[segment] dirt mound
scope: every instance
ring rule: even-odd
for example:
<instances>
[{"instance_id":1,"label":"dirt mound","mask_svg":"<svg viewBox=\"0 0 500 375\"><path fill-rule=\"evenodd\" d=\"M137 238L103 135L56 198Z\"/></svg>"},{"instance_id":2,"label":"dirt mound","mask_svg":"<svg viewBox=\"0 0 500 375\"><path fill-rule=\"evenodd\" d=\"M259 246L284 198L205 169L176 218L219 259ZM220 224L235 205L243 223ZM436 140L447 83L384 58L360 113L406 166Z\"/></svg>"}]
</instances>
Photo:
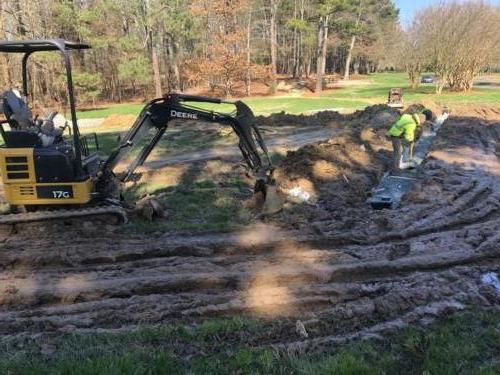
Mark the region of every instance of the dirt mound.
<instances>
[{"instance_id":1,"label":"dirt mound","mask_svg":"<svg viewBox=\"0 0 500 375\"><path fill-rule=\"evenodd\" d=\"M386 129L400 117L399 111L384 104L379 104L368 107L363 110L359 110L350 115L346 115L346 121L350 121L352 125L359 126L363 128L370 127L377 130L380 129Z\"/></svg>"},{"instance_id":2,"label":"dirt mound","mask_svg":"<svg viewBox=\"0 0 500 375\"><path fill-rule=\"evenodd\" d=\"M298 115L288 114L284 112L273 114L269 116L256 116L256 123L260 126L299 126L303 127L308 126L326 126L332 123L346 120L346 117L337 111L323 111L315 113L314 115Z\"/></svg>"},{"instance_id":3,"label":"dirt mound","mask_svg":"<svg viewBox=\"0 0 500 375\"><path fill-rule=\"evenodd\" d=\"M473 149L480 150L484 149L492 153L496 153L497 156L500 155L500 122L493 120L489 116L487 121L480 117L464 116L464 117L452 113L449 124L441 130L441 135L437 140L435 147L436 150L440 150L467 146Z\"/></svg>"},{"instance_id":4,"label":"dirt mound","mask_svg":"<svg viewBox=\"0 0 500 375\"><path fill-rule=\"evenodd\" d=\"M335 126L340 124L352 126L363 126L361 127L371 126L378 129L390 126L400 115L398 111L383 104L366 107L364 110L359 110L351 114L342 114L336 111L324 111L318 112L312 115L298 115L288 114L284 112L273 114L269 116L256 116L256 123L260 126Z\"/></svg>"},{"instance_id":5,"label":"dirt mound","mask_svg":"<svg viewBox=\"0 0 500 375\"><path fill-rule=\"evenodd\" d=\"M462 104L458 105L454 105L450 106L451 114L455 116L468 117L478 118L487 121L491 121L500 122L500 106L496 104L494 105L481 105Z\"/></svg>"},{"instance_id":6,"label":"dirt mound","mask_svg":"<svg viewBox=\"0 0 500 375\"><path fill-rule=\"evenodd\" d=\"M327 142L306 146L298 150L289 153L277 172L277 177L285 190L290 190L298 186L306 192L328 210L333 210L345 205L349 206L356 205L364 201L366 194L371 188L381 175L384 169L384 160L371 153L361 141L351 136L335 138Z\"/></svg>"},{"instance_id":7,"label":"dirt mound","mask_svg":"<svg viewBox=\"0 0 500 375\"><path fill-rule=\"evenodd\" d=\"M405 109L403 113L408 113L410 114L414 113L418 113L425 109L429 109L437 116L438 116L442 113L444 108L441 106L430 100L421 100L418 102L410 105Z\"/></svg>"},{"instance_id":8,"label":"dirt mound","mask_svg":"<svg viewBox=\"0 0 500 375\"><path fill-rule=\"evenodd\" d=\"M349 127L341 137L335 137L328 141L303 147L296 151L289 152L276 173L282 187L286 192L298 187L307 193L319 206L321 211L331 212L344 208L362 205L372 187L377 183L390 161L390 144L385 138L386 129L399 117L399 112L385 105L375 105L349 115L343 116L341 121L346 121Z\"/></svg>"}]
</instances>

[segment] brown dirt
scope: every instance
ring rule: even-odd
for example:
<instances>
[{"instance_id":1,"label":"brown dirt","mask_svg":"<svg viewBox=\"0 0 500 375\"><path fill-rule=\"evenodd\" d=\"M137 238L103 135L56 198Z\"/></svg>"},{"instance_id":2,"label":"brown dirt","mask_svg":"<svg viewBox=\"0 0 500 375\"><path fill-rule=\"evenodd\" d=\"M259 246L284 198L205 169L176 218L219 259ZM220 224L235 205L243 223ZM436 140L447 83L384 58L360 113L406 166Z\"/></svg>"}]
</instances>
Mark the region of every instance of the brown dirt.
<instances>
[{"instance_id":1,"label":"brown dirt","mask_svg":"<svg viewBox=\"0 0 500 375\"><path fill-rule=\"evenodd\" d=\"M463 104L458 105L454 105L450 106L451 113L458 117L472 117L481 119L489 122L493 121L500 122L500 105L491 105Z\"/></svg>"},{"instance_id":2,"label":"brown dirt","mask_svg":"<svg viewBox=\"0 0 500 375\"><path fill-rule=\"evenodd\" d=\"M411 324L424 323L435 317L471 306L500 305L500 294L494 288L481 283L481 275L486 271L500 272L500 164L499 159L500 123L475 117L452 117L443 127L431 156L420 172L420 183L406 198L400 209L373 211L364 204L367 193L383 172L389 160L390 149L383 133L396 114L382 105L352 115L348 119L352 130L342 136L289 153L278 172L286 189L295 184L316 193L311 204L289 204L280 215L232 234L216 234L197 237L174 237L160 233L147 236L125 234L111 228L97 228L89 225L78 228L54 228L50 226L27 226L18 234L8 237L0 246L0 334L18 337L37 334L60 334L66 332L94 332L99 329L132 328L139 324L179 321L187 322L213 316L244 315L260 316L280 322L279 328L260 342L247 341L252 345L271 344L289 349L305 350L341 342L346 339L372 335ZM304 339L295 331L296 319L302 321L310 337Z\"/></svg>"},{"instance_id":3,"label":"brown dirt","mask_svg":"<svg viewBox=\"0 0 500 375\"><path fill-rule=\"evenodd\" d=\"M414 113L422 111L424 109L430 109L435 115L439 115L442 111L442 107L438 105L433 101L424 99L425 100L422 100L417 103L412 104L405 108L404 113Z\"/></svg>"},{"instance_id":4,"label":"brown dirt","mask_svg":"<svg viewBox=\"0 0 500 375\"><path fill-rule=\"evenodd\" d=\"M137 117L138 116L132 115L121 115L113 114L111 115L110 115L104 119L101 125L103 128L120 127L127 128L132 126L135 121Z\"/></svg>"},{"instance_id":5,"label":"brown dirt","mask_svg":"<svg viewBox=\"0 0 500 375\"><path fill-rule=\"evenodd\" d=\"M286 222L306 219L313 220L315 216L329 218L330 212L358 206L366 200L366 195L377 182L389 165L391 153L390 144L385 137L386 130L398 117L398 112L383 105L377 105L350 115L343 116L351 130L343 132L341 136L335 137L327 141L303 147L296 151L289 152L276 174L283 189L287 191L296 187L300 187L312 196L312 202L315 206L315 210L300 210L298 217L292 213L290 217L286 212L281 219Z\"/></svg>"},{"instance_id":6,"label":"brown dirt","mask_svg":"<svg viewBox=\"0 0 500 375\"><path fill-rule=\"evenodd\" d=\"M206 87L200 87L202 86L193 88L187 90L186 93L194 95L199 95L213 97L223 97L225 94L222 89L216 89L213 91ZM252 81L251 85L250 90L252 96L270 96L270 89L269 85L263 82L256 81ZM246 87L245 82L241 81L236 84L233 88L233 96L236 98L242 98L246 97Z\"/></svg>"}]
</instances>

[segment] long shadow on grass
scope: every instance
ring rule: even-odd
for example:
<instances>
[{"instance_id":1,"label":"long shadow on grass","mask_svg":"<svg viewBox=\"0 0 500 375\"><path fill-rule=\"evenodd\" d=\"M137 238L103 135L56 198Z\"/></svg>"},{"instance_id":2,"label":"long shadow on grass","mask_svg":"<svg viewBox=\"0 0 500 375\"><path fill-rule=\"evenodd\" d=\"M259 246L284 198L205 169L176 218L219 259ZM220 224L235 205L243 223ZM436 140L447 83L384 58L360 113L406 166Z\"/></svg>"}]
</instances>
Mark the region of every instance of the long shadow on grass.
<instances>
[{"instance_id":1,"label":"long shadow on grass","mask_svg":"<svg viewBox=\"0 0 500 375\"><path fill-rule=\"evenodd\" d=\"M160 186L151 188L152 181L146 179L129 187L126 192L127 197L136 201L146 194L153 194L160 200L165 209L166 217L151 223L138 219L133 221L134 228L140 231L152 231L197 232L227 231L242 221L240 215L243 209L240 201L251 195L251 186L242 178L241 169L233 168L238 166L238 161L223 161L215 159L174 166L170 168L182 169L182 173L174 178L175 183L164 187ZM167 132L164 137L158 144L150 158L167 158L172 151L181 150L188 152L195 150L209 150L220 146L219 124L206 123L206 130L177 127ZM166 177L170 172L169 167L146 173L154 179L161 181L163 172ZM206 173L208 168L212 173Z\"/></svg>"}]
</instances>

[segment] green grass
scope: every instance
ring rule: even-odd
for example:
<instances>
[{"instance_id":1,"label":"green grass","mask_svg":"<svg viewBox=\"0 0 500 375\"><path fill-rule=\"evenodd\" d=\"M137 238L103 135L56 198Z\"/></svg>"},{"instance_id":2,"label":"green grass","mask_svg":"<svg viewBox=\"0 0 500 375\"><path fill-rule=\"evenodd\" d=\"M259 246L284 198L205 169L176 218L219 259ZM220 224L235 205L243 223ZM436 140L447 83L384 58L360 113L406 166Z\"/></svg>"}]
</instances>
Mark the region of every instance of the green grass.
<instances>
[{"instance_id":1,"label":"green grass","mask_svg":"<svg viewBox=\"0 0 500 375\"><path fill-rule=\"evenodd\" d=\"M168 130L150 154L150 161L156 157L160 157L164 158L170 154L175 153L187 153L213 147L228 145L231 146L237 144L237 138L235 134L226 135L222 135L217 132L218 127L209 125L205 130L187 128L181 131L175 130L176 131ZM90 146L90 151L98 151L102 157L107 157L119 144L119 138L123 131L110 131L106 129L92 128L94 129L83 129L82 133L87 134L91 132L97 133L99 145L99 149L95 150L93 141ZM138 154L142 147L150 141L153 136L153 132L143 138L141 141L136 143L132 148L129 155L134 155Z\"/></svg>"},{"instance_id":2,"label":"green grass","mask_svg":"<svg viewBox=\"0 0 500 375\"><path fill-rule=\"evenodd\" d=\"M159 231L164 232L188 233L229 232L237 229L240 225L248 223L251 219L251 213L241 204L242 200L250 198L252 188L237 178L225 179L224 183L225 189L223 189L212 180L203 179L203 175L197 178L188 173L182 179L178 185L165 188L160 184L142 183L131 186L125 192L126 199L132 202L147 194L167 193L159 200L168 214L166 218L150 222L140 218L135 218L123 229L141 233L147 233Z\"/></svg>"},{"instance_id":3,"label":"green grass","mask_svg":"<svg viewBox=\"0 0 500 375\"><path fill-rule=\"evenodd\" d=\"M411 327L392 333L384 338L352 343L339 347L326 348L328 352L293 355L275 351L265 346L255 350L246 344L250 342L267 342L284 327L270 321L244 318L212 319L199 324L146 327L127 333L105 333L90 335L70 335L38 341L34 340L18 345L5 340L0 346L0 373L5 374L233 374L413 374L498 374L500 370L500 312L473 310L437 321L429 327ZM45 348L45 353L41 353L40 347Z\"/></svg>"},{"instance_id":4,"label":"green grass","mask_svg":"<svg viewBox=\"0 0 500 375\"><path fill-rule=\"evenodd\" d=\"M386 102L389 88L394 87L403 88L405 102L410 103L424 99L430 99L441 105L461 103L500 103L500 89L488 87L475 88L471 93L465 94L458 92L445 92L441 95L436 95L433 84L423 85L414 90L409 88L406 73L377 73L366 76L366 80L370 81L370 84L362 85L354 85L326 92L319 96L300 96L296 95L269 97L256 97L243 99L257 115L267 115L283 111L292 114L296 114L327 109L361 109L369 105ZM144 106L144 103L129 103L125 104L115 104L99 109L78 112L78 117L82 119L91 118L102 118L114 114L124 115L129 114L137 115ZM223 105L204 105L203 108L225 111L231 111L233 106Z\"/></svg>"},{"instance_id":5,"label":"green grass","mask_svg":"<svg viewBox=\"0 0 500 375\"><path fill-rule=\"evenodd\" d=\"M406 74L402 73L378 73L367 76L371 83L371 85L353 86L336 91L333 93L322 94L336 99L353 100L367 100L374 104L379 103L384 103L387 99L388 92L391 87L398 87L403 89L403 98L406 103L412 103L424 99L431 100L441 105L461 103L474 103L478 104L487 103L500 103L500 90L488 88L476 88L470 93L444 91L441 95L436 95L434 85L430 84L425 84L416 89L412 89L409 87Z\"/></svg>"},{"instance_id":6,"label":"green grass","mask_svg":"<svg viewBox=\"0 0 500 375\"><path fill-rule=\"evenodd\" d=\"M290 96L288 97L261 97L244 99L244 102L250 106L256 115L267 115L272 113L285 112L295 114L303 113L311 111L339 109L359 109L365 107L369 102L362 100L337 100L333 101L328 97L296 97ZM104 118L112 114L123 115L138 115L141 110L145 105L145 103L128 103L124 104L114 104L107 107L92 110L78 111L78 119ZM234 110L234 106L226 104L219 105L211 104L202 104L196 103L198 107L225 112L230 112Z\"/></svg>"},{"instance_id":7,"label":"green grass","mask_svg":"<svg viewBox=\"0 0 500 375\"><path fill-rule=\"evenodd\" d=\"M83 119L104 118L114 114L117 115L127 115L129 114L138 115L142 108L144 107L145 103L124 103L122 104L111 104L111 105L96 109L90 109L82 111L78 111L77 115L79 119Z\"/></svg>"}]
</instances>

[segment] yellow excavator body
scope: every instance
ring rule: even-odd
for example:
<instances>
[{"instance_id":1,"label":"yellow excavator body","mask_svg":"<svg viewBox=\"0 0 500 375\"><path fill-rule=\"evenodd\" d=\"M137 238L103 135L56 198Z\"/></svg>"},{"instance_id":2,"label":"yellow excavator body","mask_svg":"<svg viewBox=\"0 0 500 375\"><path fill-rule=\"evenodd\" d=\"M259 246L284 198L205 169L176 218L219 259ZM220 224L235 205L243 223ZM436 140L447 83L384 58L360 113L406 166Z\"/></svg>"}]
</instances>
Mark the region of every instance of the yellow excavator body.
<instances>
[{"instance_id":1,"label":"yellow excavator body","mask_svg":"<svg viewBox=\"0 0 500 375\"><path fill-rule=\"evenodd\" d=\"M91 200L94 183L90 177L83 181L67 182L57 182L45 183L37 182L37 178L36 167L34 159L34 148L0 148L0 173L2 180L6 199L8 204L15 205L52 205L75 204L86 204Z\"/></svg>"}]
</instances>

